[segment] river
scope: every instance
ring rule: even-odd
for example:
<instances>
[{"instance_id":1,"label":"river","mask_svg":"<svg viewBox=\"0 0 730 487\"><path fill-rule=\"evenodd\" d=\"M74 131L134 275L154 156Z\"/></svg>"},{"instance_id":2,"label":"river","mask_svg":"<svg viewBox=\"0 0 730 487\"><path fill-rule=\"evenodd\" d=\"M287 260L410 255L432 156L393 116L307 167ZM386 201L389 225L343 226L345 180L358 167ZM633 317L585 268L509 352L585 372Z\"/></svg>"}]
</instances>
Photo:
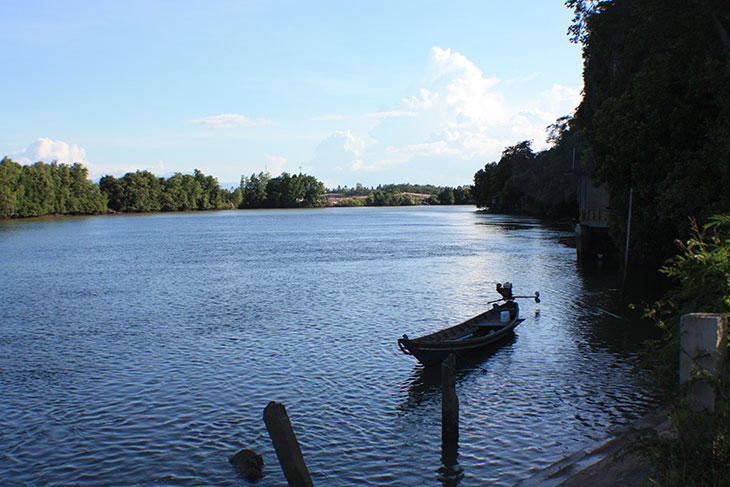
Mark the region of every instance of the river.
<instances>
[{"instance_id":1,"label":"river","mask_svg":"<svg viewBox=\"0 0 730 487\"><path fill-rule=\"evenodd\" d=\"M611 315L621 314L613 273L583 271L575 262L575 250L565 244L571 229L519 217L477 214L472 207L417 207L399 208L347 208L128 215L0 221L0 472L4 485L184 485L248 486L228 462L228 456L245 447L264 455L264 477L256 484L263 487L286 484L262 418L264 407L273 399L286 405L315 485L437 485L457 481L441 478L439 379L399 351L396 341L404 332L414 337L460 321L484 310L497 282L512 281L518 294L541 293L542 303L521 301L522 322L511 340L459 371L456 388L460 400L459 485L510 485L644 414L654 403L631 373L643 335L637 324Z\"/></svg>"}]
</instances>

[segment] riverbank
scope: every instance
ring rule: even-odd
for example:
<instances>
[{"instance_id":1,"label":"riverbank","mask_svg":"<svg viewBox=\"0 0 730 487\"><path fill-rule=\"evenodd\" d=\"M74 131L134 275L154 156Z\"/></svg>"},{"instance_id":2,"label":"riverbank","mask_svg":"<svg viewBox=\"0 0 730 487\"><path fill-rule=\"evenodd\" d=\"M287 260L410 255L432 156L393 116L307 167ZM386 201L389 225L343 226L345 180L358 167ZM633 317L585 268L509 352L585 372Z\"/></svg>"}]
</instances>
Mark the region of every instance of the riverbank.
<instances>
[{"instance_id":1,"label":"riverbank","mask_svg":"<svg viewBox=\"0 0 730 487\"><path fill-rule=\"evenodd\" d=\"M659 435L666 435L670 426L665 411L655 411L645 416L639 421L617 435L602 442L593 443L582 449L577 451L534 475L518 483L513 487L594 487L641 487L652 473L652 467L637 454L628 450L629 445L642 431L653 430Z\"/></svg>"}]
</instances>

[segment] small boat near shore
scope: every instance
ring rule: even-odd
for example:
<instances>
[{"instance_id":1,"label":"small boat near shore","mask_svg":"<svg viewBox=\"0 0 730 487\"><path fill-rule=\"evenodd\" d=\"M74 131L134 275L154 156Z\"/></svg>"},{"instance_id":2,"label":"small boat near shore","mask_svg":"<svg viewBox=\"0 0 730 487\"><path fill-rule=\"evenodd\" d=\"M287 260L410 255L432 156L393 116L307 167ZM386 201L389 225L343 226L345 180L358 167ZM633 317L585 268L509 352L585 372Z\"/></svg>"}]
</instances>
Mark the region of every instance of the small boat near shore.
<instances>
[{"instance_id":1,"label":"small boat near shore","mask_svg":"<svg viewBox=\"0 0 730 487\"><path fill-rule=\"evenodd\" d=\"M540 302L538 292L533 296L513 296L510 282L504 285L498 284L496 289L503 297L492 302L494 306L487 311L456 325L433 333L416 338L410 338L405 334L398 341L399 348L407 355L412 355L420 362L425 365L433 365L441 362L452 353L461 354L475 352L496 344L512 334L515 328L524 320L519 317L519 306L514 300L518 298L533 298L536 302ZM497 303L503 301L502 305Z\"/></svg>"}]
</instances>

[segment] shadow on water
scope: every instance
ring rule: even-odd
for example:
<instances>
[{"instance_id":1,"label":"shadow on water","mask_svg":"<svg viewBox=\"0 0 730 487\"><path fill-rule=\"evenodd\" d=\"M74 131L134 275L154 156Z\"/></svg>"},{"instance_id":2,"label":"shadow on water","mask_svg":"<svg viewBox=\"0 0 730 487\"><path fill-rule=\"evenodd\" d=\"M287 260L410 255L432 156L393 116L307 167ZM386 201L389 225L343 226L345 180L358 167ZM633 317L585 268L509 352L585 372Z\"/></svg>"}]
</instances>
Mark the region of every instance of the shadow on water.
<instances>
[{"instance_id":1,"label":"shadow on water","mask_svg":"<svg viewBox=\"0 0 730 487\"><path fill-rule=\"evenodd\" d=\"M400 411L407 412L414 409L427 402L440 401L441 387L441 367L437 365L425 367L418 363L405 384L407 395L405 400L399 407ZM475 374L483 374L487 372L486 366L489 358L501 351L511 350L512 345L517 341L517 337L514 333L498 344L480 351L456 355L456 375L455 380L457 385Z\"/></svg>"},{"instance_id":2,"label":"shadow on water","mask_svg":"<svg viewBox=\"0 0 730 487\"><path fill-rule=\"evenodd\" d=\"M412 413L424 403L440 403L442 399L442 367L437 365L426 367L419 364L414 369L406 384L407 394L406 400L398 408L405 413ZM516 335L512 333L508 338L496 345L480 351L467 354L456 354L456 366L454 382L457 386L477 374L486 374L488 360L500 351L510 351L517 339ZM459 451L458 440L450 440L443 438L441 444L441 464L436 471L438 480L444 487L453 487L459 485L465 476L463 467L458 463Z\"/></svg>"}]
</instances>

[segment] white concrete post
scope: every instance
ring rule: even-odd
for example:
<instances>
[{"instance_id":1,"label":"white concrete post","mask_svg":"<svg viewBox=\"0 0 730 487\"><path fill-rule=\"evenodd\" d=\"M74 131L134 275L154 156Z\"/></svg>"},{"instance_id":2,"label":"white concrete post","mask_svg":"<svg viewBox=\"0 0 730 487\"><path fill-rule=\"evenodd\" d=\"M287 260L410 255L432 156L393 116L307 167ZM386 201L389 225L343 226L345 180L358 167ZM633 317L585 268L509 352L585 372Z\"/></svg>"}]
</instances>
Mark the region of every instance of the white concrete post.
<instances>
[{"instance_id":1,"label":"white concrete post","mask_svg":"<svg viewBox=\"0 0 730 487\"><path fill-rule=\"evenodd\" d=\"M698 410L705 409L714 412L715 390L711 378L716 378L721 371L727 354L727 327L728 319L727 315L718 313L693 313L681 316L680 355L679 380L681 384L692 379L690 387L690 401L694 408Z\"/></svg>"}]
</instances>

